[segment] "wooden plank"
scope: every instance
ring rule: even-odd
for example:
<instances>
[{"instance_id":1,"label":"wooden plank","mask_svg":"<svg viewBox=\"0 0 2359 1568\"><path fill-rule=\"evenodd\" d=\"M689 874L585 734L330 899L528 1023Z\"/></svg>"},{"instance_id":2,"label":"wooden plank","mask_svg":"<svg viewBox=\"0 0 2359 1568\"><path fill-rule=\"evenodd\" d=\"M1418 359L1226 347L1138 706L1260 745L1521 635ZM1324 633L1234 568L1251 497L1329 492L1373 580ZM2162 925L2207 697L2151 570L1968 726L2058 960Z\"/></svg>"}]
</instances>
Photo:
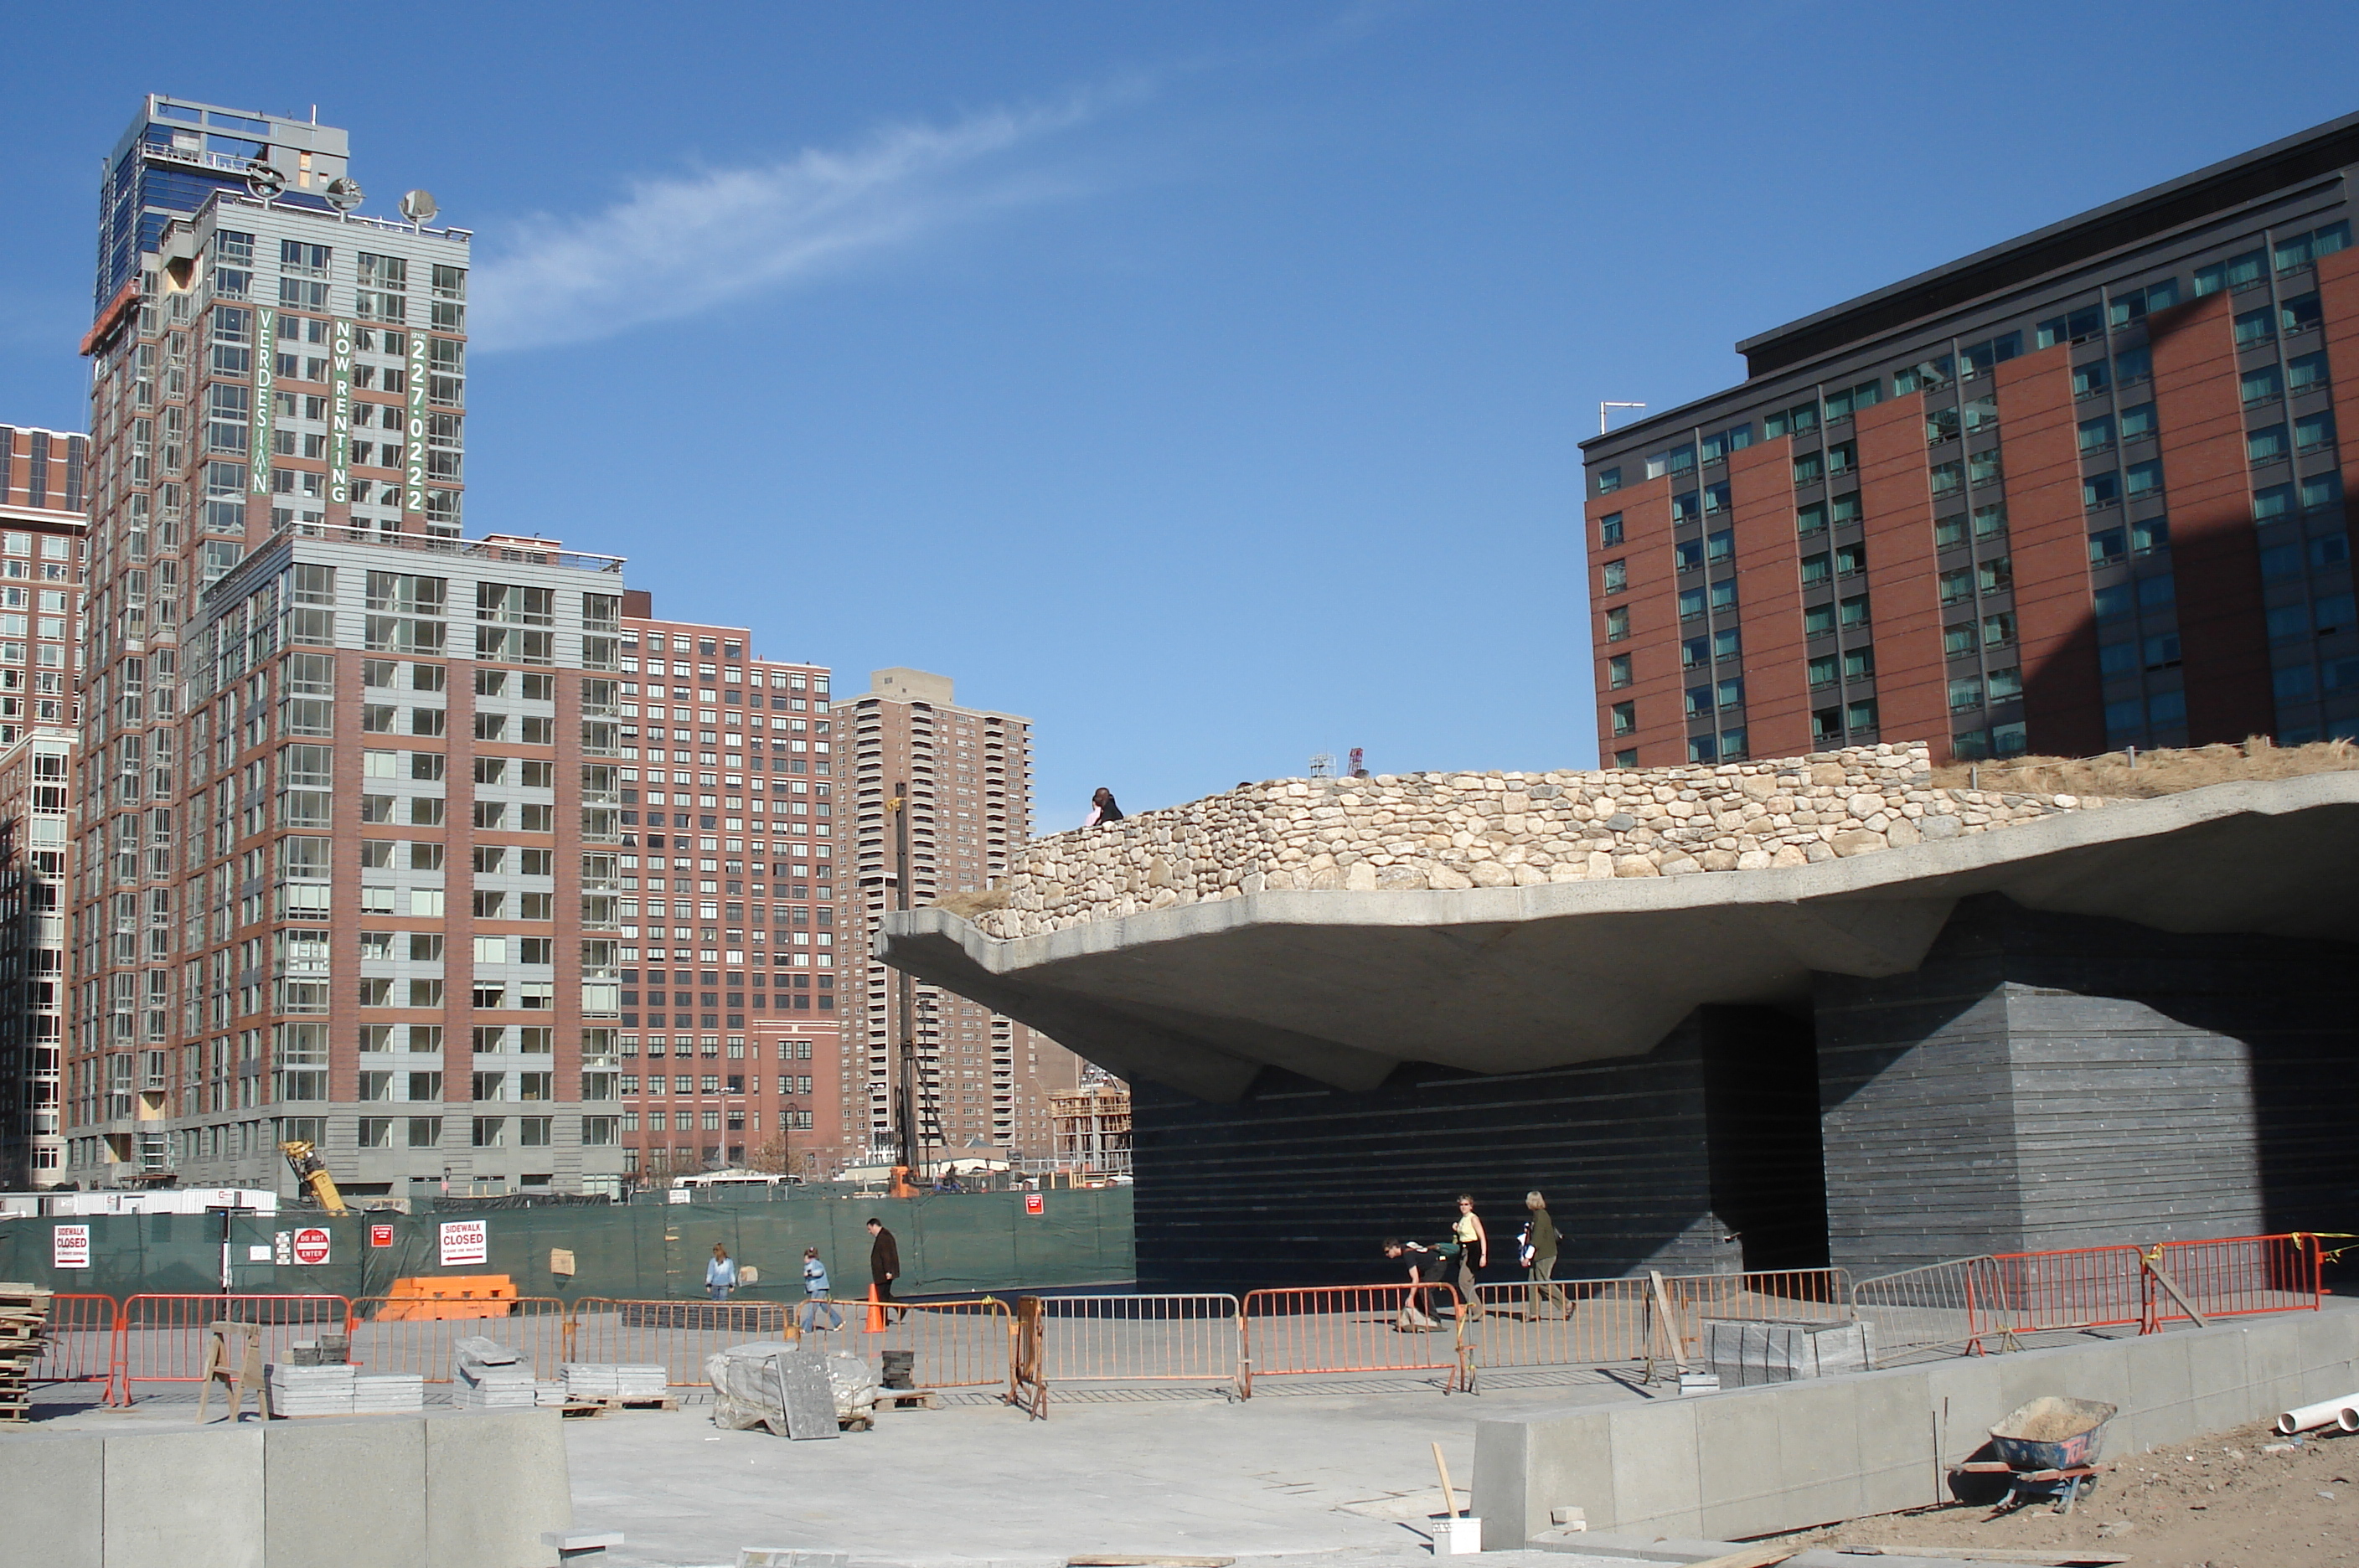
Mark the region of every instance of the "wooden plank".
<instances>
[{"instance_id":1,"label":"wooden plank","mask_svg":"<svg viewBox=\"0 0 2359 1568\"><path fill-rule=\"evenodd\" d=\"M2044 1568L2099 1568L2133 1561L2129 1554L2079 1548L2017 1549L1980 1547L1948 1547L1895 1544L1842 1544L1832 1549L1842 1553L1870 1556L1880 1555L2040 1565ZM1691 1564L1689 1568L1704 1568L1704 1564Z\"/></svg>"},{"instance_id":2,"label":"wooden plank","mask_svg":"<svg viewBox=\"0 0 2359 1568\"><path fill-rule=\"evenodd\" d=\"M1769 1568L1809 1549L1797 1544L1774 1544L1750 1547L1733 1552L1687 1564L1685 1568Z\"/></svg>"}]
</instances>

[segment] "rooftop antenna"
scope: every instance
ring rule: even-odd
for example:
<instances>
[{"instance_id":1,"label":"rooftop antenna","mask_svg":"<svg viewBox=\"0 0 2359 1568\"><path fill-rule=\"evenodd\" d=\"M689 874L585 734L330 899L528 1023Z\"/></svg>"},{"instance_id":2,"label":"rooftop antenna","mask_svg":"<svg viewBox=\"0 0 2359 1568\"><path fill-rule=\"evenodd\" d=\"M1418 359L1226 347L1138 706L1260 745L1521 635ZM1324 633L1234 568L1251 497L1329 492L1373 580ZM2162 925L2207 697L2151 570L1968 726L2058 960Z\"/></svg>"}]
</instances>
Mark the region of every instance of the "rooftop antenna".
<instances>
[{"instance_id":1,"label":"rooftop antenna","mask_svg":"<svg viewBox=\"0 0 2359 1568\"><path fill-rule=\"evenodd\" d=\"M1364 748L1355 746L1349 751L1348 765L1349 776L1356 779L1368 777L1364 763Z\"/></svg>"},{"instance_id":2,"label":"rooftop antenna","mask_svg":"<svg viewBox=\"0 0 2359 1568\"><path fill-rule=\"evenodd\" d=\"M1319 779L1332 777L1334 769L1334 756L1331 753L1322 752L1312 756L1310 761L1309 778Z\"/></svg>"},{"instance_id":3,"label":"rooftop antenna","mask_svg":"<svg viewBox=\"0 0 2359 1568\"><path fill-rule=\"evenodd\" d=\"M1599 405L1600 431L1601 435L1608 433L1609 411L1615 408L1633 409L1644 409L1648 406L1643 402L1623 401L1602 401Z\"/></svg>"}]
</instances>

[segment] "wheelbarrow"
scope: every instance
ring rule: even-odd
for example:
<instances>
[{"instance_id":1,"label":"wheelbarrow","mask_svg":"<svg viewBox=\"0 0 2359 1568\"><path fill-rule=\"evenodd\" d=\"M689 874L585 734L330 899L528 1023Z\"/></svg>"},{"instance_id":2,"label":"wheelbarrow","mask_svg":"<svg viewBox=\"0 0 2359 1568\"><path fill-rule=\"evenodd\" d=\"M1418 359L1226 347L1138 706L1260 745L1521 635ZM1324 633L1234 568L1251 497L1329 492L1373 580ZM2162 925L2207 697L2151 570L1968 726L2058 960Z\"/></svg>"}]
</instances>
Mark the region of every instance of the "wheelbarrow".
<instances>
[{"instance_id":1,"label":"wheelbarrow","mask_svg":"<svg viewBox=\"0 0 2359 1568\"><path fill-rule=\"evenodd\" d=\"M2035 1500L2051 1500L2054 1513L2071 1515L2079 1499L2094 1487L2105 1425L2117 1411L2116 1405L2049 1395L2022 1406L1988 1429L1995 1459L1965 1463L1960 1473L2006 1477L2007 1490L1993 1513L1995 1518Z\"/></svg>"}]
</instances>

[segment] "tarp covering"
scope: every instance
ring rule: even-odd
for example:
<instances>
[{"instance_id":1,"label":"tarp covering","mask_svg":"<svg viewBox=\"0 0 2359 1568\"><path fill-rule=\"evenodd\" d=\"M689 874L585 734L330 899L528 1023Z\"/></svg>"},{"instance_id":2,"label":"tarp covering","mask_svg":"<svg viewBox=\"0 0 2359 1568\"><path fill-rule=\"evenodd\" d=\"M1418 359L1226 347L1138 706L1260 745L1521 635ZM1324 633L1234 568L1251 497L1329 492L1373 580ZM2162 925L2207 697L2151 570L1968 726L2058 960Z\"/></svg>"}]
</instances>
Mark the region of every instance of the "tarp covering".
<instances>
[{"instance_id":1,"label":"tarp covering","mask_svg":"<svg viewBox=\"0 0 2359 1568\"><path fill-rule=\"evenodd\" d=\"M863 1298L869 1284L867 1217L875 1216L896 1234L904 1270L897 1295L946 1296L1126 1284L1135 1278L1131 1189L1125 1188L1056 1190L1038 1195L1043 1212L1027 1213L1025 1193L614 1205L572 1205L419 1214L212 1214L0 1219L0 1279L28 1280L61 1291L103 1294L211 1293L227 1286L238 1291L314 1292L361 1298L386 1295L397 1278L508 1274L521 1296L654 1300L702 1298L706 1264L717 1241L760 1279L737 1291L739 1301L800 1301L804 1247L818 1247L839 1300ZM53 1232L60 1225L88 1225L89 1268L54 1269ZM443 1225L481 1227L484 1251L442 1265ZM293 1233L314 1228L329 1233L328 1260L310 1267L295 1261ZM372 1246L372 1229L390 1225L390 1245Z\"/></svg>"}]
</instances>

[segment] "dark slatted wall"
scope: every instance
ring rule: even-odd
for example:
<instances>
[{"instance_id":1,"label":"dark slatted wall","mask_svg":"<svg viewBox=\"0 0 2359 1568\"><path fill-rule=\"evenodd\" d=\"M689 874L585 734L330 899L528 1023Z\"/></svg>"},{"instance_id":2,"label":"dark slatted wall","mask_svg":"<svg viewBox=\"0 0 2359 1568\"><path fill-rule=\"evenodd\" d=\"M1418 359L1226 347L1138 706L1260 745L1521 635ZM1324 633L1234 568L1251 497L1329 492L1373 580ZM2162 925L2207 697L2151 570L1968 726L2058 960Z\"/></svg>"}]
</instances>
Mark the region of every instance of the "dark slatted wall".
<instances>
[{"instance_id":1,"label":"dark slatted wall","mask_svg":"<svg viewBox=\"0 0 2359 1568\"><path fill-rule=\"evenodd\" d=\"M1646 1057L1527 1073L1480 1077L1431 1066L1408 1065L1375 1092L1346 1094L1269 1071L1240 1105L1208 1105L1147 1083L1135 1085L1137 1243L1142 1290L1238 1290L1263 1286L1370 1282L1393 1278L1377 1247L1386 1236L1432 1242L1445 1238L1457 1192L1471 1190L1495 1241L1490 1279L1521 1278L1510 1260L1527 1190L1543 1190L1564 1237L1559 1277L1607 1277L1654 1265L1670 1272L1737 1267L1736 1250L1712 1213L1702 1065L1705 1030L1692 1018Z\"/></svg>"},{"instance_id":2,"label":"dark slatted wall","mask_svg":"<svg viewBox=\"0 0 2359 1568\"><path fill-rule=\"evenodd\" d=\"M1832 1253L1857 1275L1981 1251L2033 1250L2308 1228L2343 1230L2359 1211L2359 1170L2344 1124L2359 1095L2359 953L2340 944L2175 935L2116 921L2031 912L1995 897L1966 901L1917 973L1873 982L1821 975L1817 1007Z\"/></svg>"}]
</instances>

